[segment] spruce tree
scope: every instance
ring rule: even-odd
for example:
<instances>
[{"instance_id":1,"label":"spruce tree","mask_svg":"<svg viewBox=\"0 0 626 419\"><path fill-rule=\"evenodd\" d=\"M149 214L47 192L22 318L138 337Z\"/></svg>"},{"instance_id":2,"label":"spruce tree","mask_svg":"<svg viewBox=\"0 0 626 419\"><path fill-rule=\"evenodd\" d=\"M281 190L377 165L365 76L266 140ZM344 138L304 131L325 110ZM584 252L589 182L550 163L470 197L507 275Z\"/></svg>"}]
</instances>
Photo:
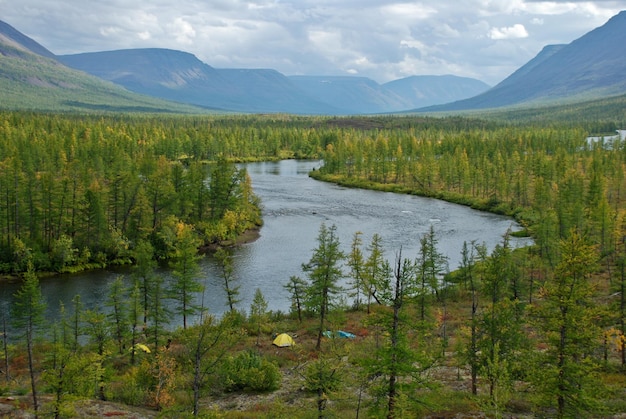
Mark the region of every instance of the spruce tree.
<instances>
[{"instance_id":1,"label":"spruce tree","mask_svg":"<svg viewBox=\"0 0 626 419\"><path fill-rule=\"evenodd\" d=\"M319 316L319 323L316 349L320 351L322 337L326 327L326 323L329 312L332 308L336 297L341 290L338 282L344 276L340 265L345 258L344 252L340 250L340 244L335 225L328 227L322 223L317 239L318 245L308 263L302 265L302 269L308 275L309 281L306 291L305 300L305 306Z\"/></svg>"},{"instance_id":2,"label":"spruce tree","mask_svg":"<svg viewBox=\"0 0 626 419\"><path fill-rule=\"evenodd\" d=\"M23 283L20 289L15 293L15 301L11 309L13 325L25 342L26 348L34 412L37 418L39 407L39 403L37 387L37 374L35 362L34 347L35 339L39 330L45 323L44 314L46 308L46 304L41 292L39 281L34 271L32 263L28 263L29 268L25 274Z\"/></svg>"}]
</instances>

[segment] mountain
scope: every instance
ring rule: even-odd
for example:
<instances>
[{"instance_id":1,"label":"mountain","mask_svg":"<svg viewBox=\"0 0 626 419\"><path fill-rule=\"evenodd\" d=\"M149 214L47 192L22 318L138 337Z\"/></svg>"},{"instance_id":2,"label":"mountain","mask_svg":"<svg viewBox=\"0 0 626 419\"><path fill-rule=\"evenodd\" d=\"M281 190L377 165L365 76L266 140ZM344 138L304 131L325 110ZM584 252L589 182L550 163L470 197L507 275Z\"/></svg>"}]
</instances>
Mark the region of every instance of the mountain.
<instances>
[{"instance_id":1,"label":"mountain","mask_svg":"<svg viewBox=\"0 0 626 419\"><path fill-rule=\"evenodd\" d=\"M383 87L395 93L402 98L410 103L411 107L415 108L446 103L472 97L488 90L490 86L479 80L471 78L461 77L450 75L444 75L440 76L413 76L392 81L384 84Z\"/></svg>"},{"instance_id":2,"label":"mountain","mask_svg":"<svg viewBox=\"0 0 626 419\"><path fill-rule=\"evenodd\" d=\"M0 20L0 52L4 58L0 63L0 87L3 94L3 102L0 107L12 107L73 109L83 107L89 109L109 109L120 106L126 109L159 107L168 108L172 101L216 110L259 113L268 112L281 112L303 114L331 114L335 115L396 112L471 96L487 88L482 82L450 76L436 77L413 77L392 82L382 85L365 77L286 76L272 69L216 69L185 52L158 48L121 50L56 56L44 47ZM157 103L146 104L147 97L163 99ZM131 103L138 100L142 103Z\"/></svg>"},{"instance_id":3,"label":"mountain","mask_svg":"<svg viewBox=\"0 0 626 419\"><path fill-rule=\"evenodd\" d=\"M35 54L50 58L55 58L54 54L32 39L26 36L11 26L0 20L0 48L2 48L6 51L0 51L4 55L9 52L10 47L20 51L29 51Z\"/></svg>"},{"instance_id":4,"label":"mountain","mask_svg":"<svg viewBox=\"0 0 626 419\"><path fill-rule=\"evenodd\" d=\"M40 96L42 87L78 92L76 84L86 74L78 73L59 77L70 70L59 63L125 87L125 96L130 91L153 97L215 109L240 112L281 112L301 114L344 114L389 113L418 109L422 111L453 111L570 102L626 94L626 10L613 17L605 24L569 44L547 46L534 58L492 89L477 80L451 76L416 76L381 84L365 77L286 76L272 69L216 69L185 52L158 48L123 50L57 56L6 24L0 25L1 65L6 67L9 59L24 59L17 68L0 68L0 81L4 80L2 88L10 93L0 106L19 101L21 90L5 80L20 80L19 86L38 86ZM88 87L84 87L82 99L64 100L64 104L85 102ZM101 95L105 87L112 88L111 83L92 88ZM44 67L47 75L40 74Z\"/></svg>"},{"instance_id":5,"label":"mountain","mask_svg":"<svg viewBox=\"0 0 626 419\"><path fill-rule=\"evenodd\" d=\"M155 49L135 49L87 53L59 56L60 61L71 67L119 84L132 91L147 95L203 106L241 112L281 112L305 114L336 114L389 113L469 97L485 90L489 87L478 80L449 76L419 77L404 79L382 85L368 78L344 76L286 76L272 69L216 69L204 63L191 54L179 50Z\"/></svg>"},{"instance_id":6,"label":"mountain","mask_svg":"<svg viewBox=\"0 0 626 419\"><path fill-rule=\"evenodd\" d=\"M450 111L495 108L508 106L549 103L607 97L626 93L626 16L626 11L622 11L602 26L591 31L567 45L546 46L536 57L493 88L484 93L471 98L443 105L420 109L420 111Z\"/></svg>"},{"instance_id":7,"label":"mountain","mask_svg":"<svg viewBox=\"0 0 626 419\"><path fill-rule=\"evenodd\" d=\"M296 86L312 97L320 101L331 104L342 109L348 113L355 114L370 113L393 112L412 108L410 101L370 79L363 77L339 76L290 76L289 79L293 81Z\"/></svg>"},{"instance_id":8,"label":"mountain","mask_svg":"<svg viewBox=\"0 0 626 419\"><path fill-rule=\"evenodd\" d=\"M55 60L53 54L33 40L22 34L6 23L0 21L0 90L2 99L0 103L0 109L12 109L80 111L95 110L199 113L203 110L189 106L172 103L150 97L140 96L110 82L106 82L101 79L67 67Z\"/></svg>"},{"instance_id":9,"label":"mountain","mask_svg":"<svg viewBox=\"0 0 626 419\"><path fill-rule=\"evenodd\" d=\"M242 112L281 112L304 113L326 113L334 108L326 104L318 103L300 91L283 75L273 70L216 69L204 63L191 54L174 50L154 48L152 49L132 49L58 56L59 60L69 66L121 85L130 90L142 94L203 106Z\"/></svg>"}]
</instances>

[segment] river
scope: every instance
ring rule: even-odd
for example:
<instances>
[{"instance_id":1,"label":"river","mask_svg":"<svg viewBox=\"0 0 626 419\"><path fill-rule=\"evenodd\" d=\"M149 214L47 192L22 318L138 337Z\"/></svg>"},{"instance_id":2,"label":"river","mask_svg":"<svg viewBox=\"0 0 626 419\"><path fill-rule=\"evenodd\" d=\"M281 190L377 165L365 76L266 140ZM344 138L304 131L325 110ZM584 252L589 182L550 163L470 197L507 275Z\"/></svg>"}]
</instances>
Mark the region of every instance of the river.
<instances>
[{"instance_id":1,"label":"river","mask_svg":"<svg viewBox=\"0 0 626 419\"><path fill-rule=\"evenodd\" d=\"M499 243L507 229L519 229L515 222L509 218L434 199L391 193L347 188L314 180L308 177L309 171L320 166L321 162L286 160L278 162L249 163L245 165L251 177L254 191L262 200L264 224L256 241L240 246L234 253L234 277L240 289L239 309L248 311L256 289L260 288L271 310L289 311L289 294L282 286L294 275L304 277L300 266L308 261L317 245L316 241L322 222L329 227L335 224L343 251L349 252L354 233L361 230L364 250L376 232L382 237L387 258L393 261L395 253L401 249L403 257L416 258L420 239L433 224L437 237L439 251L448 257L450 269L456 268L460 262L463 243L473 241L486 244L489 250ZM48 319L58 318L60 301L69 309L73 297L79 293L85 308L92 308L102 304L106 299L109 284L120 274L130 283L130 270L126 268L102 270L42 279L41 287L48 304ZM219 268L211 256L207 256L201 260L202 280L205 284L204 304L210 312L219 315L227 309ZM1 285L0 306L6 314L18 284L9 283ZM528 239L512 239L512 246L521 246L528 243ZM171 278L167 269L160 269L167 281ZM181 324L180 318L173 318L171 325L175 326Z\"/></svg>"}]
</instances>

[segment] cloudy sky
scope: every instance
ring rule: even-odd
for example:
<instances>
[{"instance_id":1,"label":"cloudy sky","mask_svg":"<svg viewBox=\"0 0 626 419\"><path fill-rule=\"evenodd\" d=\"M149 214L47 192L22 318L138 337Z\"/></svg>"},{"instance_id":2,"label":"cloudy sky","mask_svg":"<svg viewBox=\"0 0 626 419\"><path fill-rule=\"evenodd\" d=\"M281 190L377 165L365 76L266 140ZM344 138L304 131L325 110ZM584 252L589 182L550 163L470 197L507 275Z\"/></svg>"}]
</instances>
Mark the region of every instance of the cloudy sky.
<instances>
[{"instance_id":1,"label":"cloudy sky","mask_svg":"<svg viewBox=\"0 0 626 419\"><path fill-rule=\"evenodd\" d=\"M626 8L626 1L446 0L413 1L391 0L36 0L0 0L0 19L37 41L57 55L131 48L160 47L190 52L209 65L219 68L273 68L286 75L356 75L369 77L380 83L413 75L434 75L451 74L479 79L494 86L535 56L547 44L570 43Z\"/></svg>"}]
</instances>

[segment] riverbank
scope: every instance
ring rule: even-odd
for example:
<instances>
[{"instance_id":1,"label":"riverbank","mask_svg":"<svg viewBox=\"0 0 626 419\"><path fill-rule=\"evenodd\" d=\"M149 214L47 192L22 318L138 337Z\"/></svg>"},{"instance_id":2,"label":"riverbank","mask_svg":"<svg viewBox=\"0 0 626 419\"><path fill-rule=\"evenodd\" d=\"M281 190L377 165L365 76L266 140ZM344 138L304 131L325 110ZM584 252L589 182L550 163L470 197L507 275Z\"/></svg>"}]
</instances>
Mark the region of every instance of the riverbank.
<instances>
[{"instance_id":1,"label":"riverbank","mask_svg":"<svg viewBox=\"0 0 626 419\"><path fill-rule=\"evenodd\" d=\"M532 225L531 218L526 209L518 207L512 207L508 204L492 198L486 199L475 198L454 193L447 191L419 191L402 185L394 184L385 184L362 179L350 179L339 175L325 174L318 170L314 170L309 173L310 177L316 180L335 184L344 187L362 189L418 196L440 200L455 204L466 206L475 210L488 212L513 218L523 229L512 234L516 237L531 237L528 229Z\"/></svg>"},{"instance_id":2,"label":"riverbank","mask_svg":"<svg viewBox=\"0 0 626 419\"><path fill-rule=\"evenodd\" d=\"M241 245L251 243L257 240L260 236L261 225L257 227L252 228L245 231L234 239L230 240L225 240L218 243L214 243L203 246L199 249L199 253L204 254L215 251L221 247L232 247Z\"/></svg>"},{"instance_id":3,"label":"riverbank","mask_svg":"<svg viewBox=\"0 0 626 419\"><path fill-rule=\"evenodd\" d=\"M251 243L257 240L260 236L261 225L256 227L252 228L245 231L234 239L211 244L200 247L198 250L200 255L206 255L207 253L216 251L220 247L232 247ZM60 272L42 271L36 272L40 280L58 275L70 273L73 274L95 271L109 267L117 266L132 265L132 263L127 263L123 264L111 264L104 266L95 267L91 266L81 269L77 267L70 272ZM10 283L19 281L22 277L21 273L17 274L4 274L0 275L0 283Z\"/></svg>"}]
</instances>

